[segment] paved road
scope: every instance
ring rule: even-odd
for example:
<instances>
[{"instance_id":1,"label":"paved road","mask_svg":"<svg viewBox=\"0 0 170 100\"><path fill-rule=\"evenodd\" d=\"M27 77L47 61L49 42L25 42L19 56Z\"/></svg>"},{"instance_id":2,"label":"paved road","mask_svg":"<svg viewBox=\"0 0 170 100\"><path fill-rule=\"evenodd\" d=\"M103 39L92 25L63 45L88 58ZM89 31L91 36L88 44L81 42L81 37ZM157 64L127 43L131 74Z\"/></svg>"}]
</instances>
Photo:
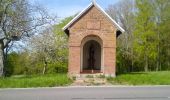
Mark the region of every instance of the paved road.
<instances>
[{"instance_id":1,"label":"paved road","mask_svg":"<svg viewBox=\"0 0 170 100\"><path fill-rule=\"evenodd\" d=\"M58 88L49 88L25 89L1 89L0 92L0 100L170 100L170 86L165 86L159 87L161 86L156 87L152 87L146 86L148 87L76 87Z\"/></svg>"}]
</instances>

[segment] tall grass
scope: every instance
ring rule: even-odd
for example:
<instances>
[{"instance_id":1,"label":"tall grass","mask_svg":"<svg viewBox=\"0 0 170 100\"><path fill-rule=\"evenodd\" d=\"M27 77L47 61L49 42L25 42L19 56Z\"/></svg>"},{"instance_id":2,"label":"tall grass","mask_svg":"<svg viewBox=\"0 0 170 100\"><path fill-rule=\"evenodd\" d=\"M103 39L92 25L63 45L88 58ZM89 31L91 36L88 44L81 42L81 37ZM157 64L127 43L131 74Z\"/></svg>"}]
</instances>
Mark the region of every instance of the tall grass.
<instances>
[{"instance_id":1,"label":"tall grass","mask_svg":"<svg viewBox=\"0 0 170 100\"><path fill-rule=\"evenodd\" d=\"M113 84L117 84L130 85L170 85L170 71L162 71L160 72L150 72L146 73L144 72L138 73L140 72L136 73L132 73L119 75L115 78L108 78L108 81Z\"/></svg>"},{"instance_id":2,"label":"tall grass","mask_svg":"<svg viewBox=\"0 0 170 100\"><path fill-rule=\"evenodd\" d=\"M47 87L62 86L69 85L72 81L72 80L68 78L66 74L55 74L51 75L42 75L26 76L15 76L3 78L0 78L0 88L20 88L35 87Z\"/></svg>"}]
</instances>

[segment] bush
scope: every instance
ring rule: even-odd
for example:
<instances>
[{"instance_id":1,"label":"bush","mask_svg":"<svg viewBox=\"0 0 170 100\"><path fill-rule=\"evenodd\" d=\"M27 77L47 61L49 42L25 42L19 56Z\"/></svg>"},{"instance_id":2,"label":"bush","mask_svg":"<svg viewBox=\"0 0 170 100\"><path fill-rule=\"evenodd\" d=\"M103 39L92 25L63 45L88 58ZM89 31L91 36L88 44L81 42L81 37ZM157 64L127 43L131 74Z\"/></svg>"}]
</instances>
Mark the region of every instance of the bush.
<instances>
[{"instance_id":1,"label":"bush","mask_svg":"<svg viewBox=\"0 0 170 100\"><path fill-rule=\"evenodd\" d=\"M6 76L17 75L22 75L20 74L29 75L42 74L43 72L44 66L43 62L39 60L33 61L30 60L31 57L28 57L28 54L22 53L20 54L18 53L13 52L8 55L8 58L5 65L5 72ZM54 73L52 74L59 73L67 73L68 67L67 69L68 64L67 61L62 61L64 62L58 61L56 62L52 62L47 64L47 68L45 74L50 74Z\"/></svg>"},{"instance_id":2,"label":"bush","mask_svg":"<svg viewBox=\"0 0 170 100\"><path fill-rule=\"evenodd\" d=\"M48 65L47 72L48 73L67 73L68 69L67 65L69 64L65 63L61 63L57 62L59 63L53 63Z\"/></svg>"}]
</instances>

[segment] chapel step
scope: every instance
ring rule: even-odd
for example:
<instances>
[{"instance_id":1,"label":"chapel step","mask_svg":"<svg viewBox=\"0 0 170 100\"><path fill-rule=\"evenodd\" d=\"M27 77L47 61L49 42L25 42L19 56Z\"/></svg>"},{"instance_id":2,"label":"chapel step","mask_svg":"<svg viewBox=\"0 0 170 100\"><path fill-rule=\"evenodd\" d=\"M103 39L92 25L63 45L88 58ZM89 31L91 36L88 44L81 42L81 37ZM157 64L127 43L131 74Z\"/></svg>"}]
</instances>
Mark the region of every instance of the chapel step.
<instances>
[{"instance_id":1,"label":"chapel step","mask_svg":"<svg viewBox=\"0 0 170 100\"><path fill-rule=\"evenodd\" d=\"M97 84L97 86L101 85L105 85L108 84L108 83L104 75L102 74L81 74L78 78L77 76L73 84L75 87L75 85L78 86L96 86Z\"/></svg>"}]
</instances>

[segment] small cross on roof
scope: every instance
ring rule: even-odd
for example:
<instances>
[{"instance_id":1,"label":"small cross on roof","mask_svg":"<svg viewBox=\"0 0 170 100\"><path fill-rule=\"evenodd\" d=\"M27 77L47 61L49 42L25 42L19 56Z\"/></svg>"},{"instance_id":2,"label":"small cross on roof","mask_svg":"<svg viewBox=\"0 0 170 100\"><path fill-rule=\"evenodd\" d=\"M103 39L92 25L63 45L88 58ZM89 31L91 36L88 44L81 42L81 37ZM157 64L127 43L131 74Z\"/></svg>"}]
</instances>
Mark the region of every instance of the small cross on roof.
<instances>
[{"instance_id":1,"label":"small cross on roof","mask_svg":"<svg viewBox=\"0 0 170 100\"><path fill-rule=\"evenodd\" d=\"M96 0L92 0L93 3L96 4Z\"/></svg>"}]
</instances>

